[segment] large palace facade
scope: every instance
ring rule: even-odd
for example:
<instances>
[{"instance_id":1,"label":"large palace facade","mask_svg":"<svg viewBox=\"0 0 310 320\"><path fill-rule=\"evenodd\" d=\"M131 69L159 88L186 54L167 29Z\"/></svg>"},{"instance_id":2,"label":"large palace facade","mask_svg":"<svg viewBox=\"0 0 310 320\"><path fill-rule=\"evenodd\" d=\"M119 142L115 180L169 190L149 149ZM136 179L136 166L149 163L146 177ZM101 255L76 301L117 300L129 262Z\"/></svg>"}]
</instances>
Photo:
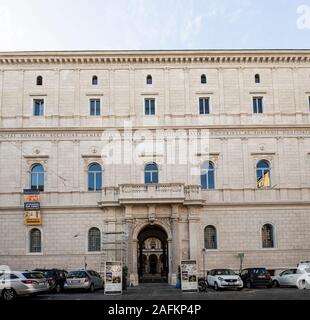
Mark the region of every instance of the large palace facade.
<instances>
[{"instance_id":1,"label":"large palace facade","mask_svg":"<svg viewBox=\"0 0 310 320\"><path fill-rule=\"evenodd\" d=\"M271 270L294 267L302 260L310 260L310 52L298 50L286 51L187 51L53 52L0 53L0 265L7 265L14 269L50 268L55 267L69 269L88 267L101 272L105 261L122 261L128 268L129 280L136 285L152 274L175 284L180 260L196 260L201 274L213 268L230 268L238 271L242 260L243 267L265 267ZM24 189L40 192L34 196L40 206L31 207L37 219L26 219L29 209L25 204Z\"/></svg>"}]
</instances>

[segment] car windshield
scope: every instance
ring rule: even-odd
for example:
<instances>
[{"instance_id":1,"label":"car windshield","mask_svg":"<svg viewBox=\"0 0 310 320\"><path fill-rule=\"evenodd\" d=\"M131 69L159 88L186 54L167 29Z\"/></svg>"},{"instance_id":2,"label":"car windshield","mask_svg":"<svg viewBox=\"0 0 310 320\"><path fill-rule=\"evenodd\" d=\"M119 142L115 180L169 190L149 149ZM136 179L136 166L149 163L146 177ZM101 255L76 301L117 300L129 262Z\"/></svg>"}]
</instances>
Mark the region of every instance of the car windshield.
<instances>
[{"instance_id":1,"label":"car windshield","mask_svg":"<svg viewBox=\"0 0 310 320\"><path fill-rule=\"evenodd\" d=\"M252 272L255 274L267 274L268 273L266 269L262 268L256 268L255 270L254 268Z\"/></svg>"},{"instance_id":2,"label":"car windshield","mask_svg":"<svg viewBox=\"0 0 310 320\"><path fill-rule=\"evenodd\" d=\"M28 273L23 273L23 276L27 279L43 279L44 277L42 273L36 272L26 272Z\"/></svg>"},{"instance_id":3,"label":"car windshield","mask_svg":"<svg viewBox=\"0 0 310 320\"><path fill-rule=\"evenodd\" d=\"M215 275L236 275L236 273L234 271L230 270L223 269L221 270L217 270L215 271Z\"/></svg>"},{"instance_id":4,"label":"car windshield","mask_svg":"<svg viewBox=\"0 0 310 320\"><path fill-rule=\"evenodd\" d=\"M83 271L72 271L74 272L69 272L67 278L84 278L86 277L86 273Z\"/></svg>"}]
</instances>

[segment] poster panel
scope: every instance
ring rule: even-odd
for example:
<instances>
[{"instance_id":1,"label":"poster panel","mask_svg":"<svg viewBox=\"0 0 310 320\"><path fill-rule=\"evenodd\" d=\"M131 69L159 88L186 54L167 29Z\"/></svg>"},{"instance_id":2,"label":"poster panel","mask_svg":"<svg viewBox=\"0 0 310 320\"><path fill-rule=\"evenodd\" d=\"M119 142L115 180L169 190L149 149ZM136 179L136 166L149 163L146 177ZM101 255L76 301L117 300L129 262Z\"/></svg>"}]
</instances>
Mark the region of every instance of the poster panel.
<instances>
[{"instance_id":1,"label":"poster panel","mask_svg":"<svg viewBox=\"0 0 310 320\"><path fill-rule=\"evenodd\" d=\"M106 262L105 269L105 294L122 294L122 263L120 262Z\"/></svg>"},{"instance_id":2,"label":"poster panel","mask_svg":"<svg viewBox=\"0 0 310 320\"><path fill-rule=\"evenodd\" d=\"M197 265L196 261L181 261L181 287L182 291L187 292L197 292L198 290L198 282L197 269Z\"/></svg>"}]
</instances>

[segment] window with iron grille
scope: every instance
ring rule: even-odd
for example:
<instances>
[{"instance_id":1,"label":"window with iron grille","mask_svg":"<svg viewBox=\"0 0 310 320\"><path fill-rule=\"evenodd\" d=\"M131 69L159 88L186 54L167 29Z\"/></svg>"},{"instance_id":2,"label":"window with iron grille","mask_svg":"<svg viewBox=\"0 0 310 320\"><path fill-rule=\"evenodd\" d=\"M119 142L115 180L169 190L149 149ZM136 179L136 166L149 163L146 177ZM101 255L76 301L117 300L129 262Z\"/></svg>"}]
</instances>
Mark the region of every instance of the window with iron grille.
<instances>
[{"instance_id":1,"label":"window with iron grille","mask_svg":"<svg viewBox=\"0 0 310 320\"><path fill-rule=\"evenodd\" d=\"M30 247L30 253L40 253L42 249L41 246L41 231L38 229L32 229L30 232L30 244L29 249Z\"/></svg>"},{"instance_id":2,"label":"window with iron grille","mask_svg":"<svg viewBox=\"0 0 310 320\"><path fill-rule=\"evenodd\" d=\"M205 248L209 250L213 250L217 249L217 232L215 227L213 226L207 226L205 229Z\"/></svg>"},{"instance_id":3,"label":"window with iron grille","mask_svg":"<svg viewBox=\"0 0 310 320\"><path fill-rule=\"evenodd\" d=\"M101 250L101 234L99 229L97 228L91 228L88 233L88 251L91 252L100 252Z\"/></svg>"},{"instance_id":4,"label":"window with iron grille","mask_svg":"<svg viewBox=\"0 0 310 320\"><path fill-rule=\"evenodd\" d=\"M274 229L272 225L268 224L267 224L262 227L262 247L265 248L274 248Z\"/></svg>"}]
</instances>

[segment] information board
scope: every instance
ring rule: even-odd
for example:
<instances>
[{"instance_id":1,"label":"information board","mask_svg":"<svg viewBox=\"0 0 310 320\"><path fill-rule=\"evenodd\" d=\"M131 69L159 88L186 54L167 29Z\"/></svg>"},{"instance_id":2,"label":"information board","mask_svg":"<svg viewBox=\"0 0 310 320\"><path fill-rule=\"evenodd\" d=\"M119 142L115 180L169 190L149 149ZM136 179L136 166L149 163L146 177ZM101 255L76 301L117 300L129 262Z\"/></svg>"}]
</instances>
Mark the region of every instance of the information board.
<instances>
[{"instance_id":1,"label":"information board","mask_svg":"<svg viewBox=\"0 0 310 320\"><path fill-rule=\"evenodd\" d=\"M181 264L181 287L182 291L187 292L197 292L198 290L198 282L197 269L197 265L196 261L182 261Z\"/></svg>"},{"instance_id":2,"label":"information board","mask_svg":"<svg viewBox=\"0 0 310 320\"><path fill-rule=\"evenodd\" d=\"M110 294L108 295L115 294L122 294L122 263L120 262L106 262L105 269L105 294Z\"/></svg>"}]
</instances>

